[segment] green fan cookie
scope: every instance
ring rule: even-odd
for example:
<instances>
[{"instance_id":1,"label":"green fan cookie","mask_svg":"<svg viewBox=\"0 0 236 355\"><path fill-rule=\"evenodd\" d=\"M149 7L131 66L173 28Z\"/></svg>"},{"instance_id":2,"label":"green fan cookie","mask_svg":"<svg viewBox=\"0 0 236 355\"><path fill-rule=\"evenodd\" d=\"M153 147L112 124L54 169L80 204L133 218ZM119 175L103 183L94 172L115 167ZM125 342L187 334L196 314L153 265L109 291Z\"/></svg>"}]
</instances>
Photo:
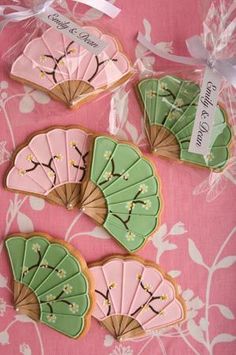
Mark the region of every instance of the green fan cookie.
<instances>
[{"instance_id":1,"label":"green fan cookie","mask_svg":"<svg viewBox=\"0 0 236 355\"><path fill-rule=\"evenodd\" d=\"M89 271L84 260L78 252L66 243L58 241L49 236L39 233L28 235L19 234L8 237L5 243L11 264L14 280L14 302L16 311L26 315L37 321L44 323L50 327L72 338L76 338L82 335L89 327L91 313L91 309L93 302L93 291Z\"/></svg>"},{"instance_id":2,"label":"green fan cookie","mask_svg":"<svg viewBox=\"0 0 236 355\"><path fill-rule=\"evenodd\" d=\"M82 196L81 207L83 211L101 225L121 244L130 252L134 252L143 246L147 239L154 231L158 224L160 208L159 183L152 164L145 158L144 158L139 150L129 143L121 143L109 137L101 136L95 138L92 155L88 180L82 186Z\"/></svg>"},{"instance_id":3,"label":"green fan cookie","mask_svg":"<svg viewBox=\"0 0 236 355\"><path fill-rule=\"evenodd\" d=\"M231 130L227 122L225 111L218 105L215 116L213 132L211 139L210 149L210 153L206 156L188 152L200 92L200 88L196 83L171 76L166 76L161 78L150 78L142 80L138 85L138 92L144 109L144 113L146 132L153 152L169 158L179 159L183 161L212 169L222 169L226 164L230 156L229 147L231 140Z\"/></svg>"}]
</instances>

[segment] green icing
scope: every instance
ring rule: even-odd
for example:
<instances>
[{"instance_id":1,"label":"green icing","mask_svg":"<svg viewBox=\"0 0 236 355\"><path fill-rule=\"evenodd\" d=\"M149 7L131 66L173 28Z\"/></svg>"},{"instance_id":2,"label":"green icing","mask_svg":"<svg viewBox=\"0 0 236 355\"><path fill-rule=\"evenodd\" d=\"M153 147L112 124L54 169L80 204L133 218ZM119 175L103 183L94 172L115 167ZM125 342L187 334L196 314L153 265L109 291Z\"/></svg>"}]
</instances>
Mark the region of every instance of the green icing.
<instances>
[{"instance_id":1,"label":"green icing","mask_svg":"<svg viewBox=\"0 0 236 355\"><path fill-rule=\"evenodd\" d=\"M229 158L229 151L228 146L231 139L231 131L226 121L224 112L219 106L216 111L213 131L211 139L211 149L210 153L207 157L197 154L188 152L188 150L198 103L200 90L199 86L194 82L182 80L178 78L170 76L166 76L159 79L153 78L142 80L138 85L139 93L145 109L150 125L162 125L174 135L179 143L180 148L180 160L215 169L224 167Z\"/></svg>"},{"instance_id":2,"label":"green icing","mask_svg":"<svg viewBox=\"0 0 236 355\"><path fill-rule=\"evenodd\" d=\"M68 315L64 315L58 314L57 315L48 313L42 313L41 316L41 321L50 327L64 334L66 334L70 336L71 337L78 337L84 328L84 318L78 316L72 315L71 314L68 318Z\"/></svg>"},{"instance_id":3,"label":"green icing","mask_svg":"<svg viewBox=\"0 0 236 355\"><path fill-rule=\"evenodd\" d=\"M163 124L172 108L173 104L181 86L182 81L181 79L169 76L159 79L145 79L138 84L138 88L149 120L150 125L155 124Z\"/></svg>"},{"instance_id":4,"label":"green icing","mask_svg":"<svg viewBox=\"0 0 236 355\"><path fill-rule=\"evenodd\" d=\"M71 337L76 337L84 330L84 319L90 306L89 289L89 285L85 275L81 272L81 268L78 260L62 245L54 243L39 235L28 238L15 236L7 239L6 244L15 280L23 283L31 289L37 297L40 308L40 320L49 326Z\"/></svg>"},{"instance_id":5,"label":"green icing","mask_svg":"<svg viewBox=\"0 0 236 355\"><path fill-rule=\"evenodd\" d=\"M111 235L125 247L128 251L133 252L140 248L144 243L148 237L156 228L158 221L157 216L160 209L160 204L157 178L150 163L140 155L138 151L128 144L122 143L118 143L110 138L106 137L98 137L95 141L94 146L93 161L90 178L101 190L106 200L108 211L104 226Z\"/></svg>"},{"instance_id":6,"label":"green icing","mask_svg":"<svg viewBox=\"0 0 236 355\"><path fill-rule=\"evenodd\" d=\"M14 280L18 281L22 280L21 279L22 270L24 257L25 243L25 238L17 237L19 238L11 238L7 239L6 243L6 247L8 252L12 268L13 276L14 276Z\"/></svg>"}]
</instances>

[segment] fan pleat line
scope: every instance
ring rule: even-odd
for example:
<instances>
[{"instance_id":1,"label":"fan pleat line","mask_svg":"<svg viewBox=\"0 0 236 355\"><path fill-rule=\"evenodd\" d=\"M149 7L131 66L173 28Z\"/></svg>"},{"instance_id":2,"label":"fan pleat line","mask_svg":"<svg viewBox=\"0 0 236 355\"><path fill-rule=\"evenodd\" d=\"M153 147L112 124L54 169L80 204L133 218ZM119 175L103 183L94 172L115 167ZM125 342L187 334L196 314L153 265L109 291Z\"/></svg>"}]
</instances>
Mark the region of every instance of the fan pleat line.
<instances>
[{"instance_id":1,"label":"fan pleat line","mask_svg":"<svg viewBox=\"0 0 236 355\"><path fill-rule=\"evenodd\" d=\"M42 40L47 49L52 57L54 58L53 56L53 52L51 50L50 46L48 46L48 45L43 36L42 35ZM60 82L58 85L60 86L62 94L65 99L66 102L68 103L68 102L65 91L64 90L63 85L62 87ZM65 77L63 71L61 71L60 67L58 64L57 68L60 74L64 79L65 81ZM58 84L53 81L54 85L55 88L55 84ZM61 36L63 36L62 34Z\"/></svg>"},{"instance_id":2,"label":"fan pleat line","mask_svg":"<svg viewBox=\"0 0 236 355\"><path fill-rule=\"evenodd\" d=\"M51 270L51 271L46 277L34 290L34 291L37 295L39 297L42 295L36 291L38 291L38 289L39 289L44 286L44 285L48 280L51 276L53 272L53 270ZM55 265L55 268L61 267L59 266L69 257L67 253L57 265Z\"/></svg>"},{"instance_id":3,"label":"fan pleat line","mask_svg":"<svg viewBox=\"0 0 236 355\"><path fill-rule=\"evenodd\" d=\"M112 160L114 156L118 147L118 145L115 145L115 146L109 159L105 165L104 163L104 167L99 176L97 179L96 183L99 185L99 181L100 181L103 175L107 168L107 165L108 167L111 160L111 158ZM95 159L95 155L93 158L93 164L95 164L94 159Z\"/></svg>"},{"instance_id":4,"label":"fan pleat line","mask_svg":"<svg viewBox=\"0 0 236 355\"><path fill-rule=\"evenodd\" d=\"M106 191L106 189L111 187L113 184L113 188L115 184L119 182L120 182L121 178L122 180L123 178L124 177L120 176L116 179L115 179L109 184L104 188L103 187L103 191ZM139 157L136 161L132 163L132 164L129 168L124 171L124 173L129 173L131 169L132 169L138 165L138 164L142 159ZM120 192L122 190L121 188ZM110 194L109 196L111 196Z\"/></svg>"},{"instance_id":5,"label":"fan pleat line","mask_svg":"<svg viewBox=\"0 0 236 355\"><path fill-rule=\"evenodd\" d=\"M53 292L54 290L55 289L59 286L63 285L65 282L66 281L61 281L63 282L59 282L57 285L50 289L50 292ZM77 276L78 276L78 272L76 273L67 279L65 280L68 282L72 280ZM39 294L40 298L41 297L47 294L49 292L47 291L44 292Z\"/></svg>"}]
</instances>

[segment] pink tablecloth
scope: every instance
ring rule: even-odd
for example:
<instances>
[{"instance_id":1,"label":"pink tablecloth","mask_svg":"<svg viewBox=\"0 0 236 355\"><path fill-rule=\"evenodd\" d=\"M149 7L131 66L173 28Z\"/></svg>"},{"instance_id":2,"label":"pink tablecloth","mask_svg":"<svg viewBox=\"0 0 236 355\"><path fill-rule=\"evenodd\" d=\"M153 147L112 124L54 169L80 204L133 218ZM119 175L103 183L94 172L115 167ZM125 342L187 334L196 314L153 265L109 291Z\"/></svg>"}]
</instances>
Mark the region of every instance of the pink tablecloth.
<instances>
[{"instance_id":1,"label":"pink tablecloth","mask_svg":"<svg viewBox=\"0 0 236 355\"><path fill-rule=\"evenodd\" d=\"M11 193L6 191L1 186L0 240L0 354L48 355L79 354L145 355L154 354L182 355L193 354L218 354L231 355L236 353L234 312L235 308L235 268L233 270L236 227L235 208L235 159L225 173L214 175L209 181L207 171L173 163L159 159L154 160L162 182L162 189L164 197L164 208L160 227L151 240L138 255L158 262L181 286L182 295L187 302L188 318L183 324L160 332L148 338L119 344L93 319L90 331L87 336L77 341L71 340L44 326L16 313L12 307L11 275L3 241L6 235L15 232L43 231L70 242L81 251L87 261L91 262L111 254L125 252L97 226L78 211L66 212L39 199ZM84 106L78 111L70 112L40 93L17 84L8 75L9 66L2 59L0 82L0 172L1 181L8 166L11 152L33 132L57 124L81 124L92 129L106 131L110 120L115 114L120 126L119 135L132 140L142 146L144 142L141 132L141 115L132 90L127 95L123 88L96 102ZM133 61L144 54L136 42L134 37L139 29L166 50L170 50L172 40L177 53L184 54L184 40L189 36L200 33L201 28L198 10L199 0L138 0L134 1L117 0L116 4L122 8L122 14L112 21L104 19L109 30L119 35L127 52ZM11 27L1 34L1 53L13 42L16 27ZM143 60L152 67L158 68L158 64L172 66L151 56ZM92 18L100 16L93 9L87 14ZM17 30L24 32L19 24ZM119 109L121 102L125 110Z\"/></svg>"}]
</instances>

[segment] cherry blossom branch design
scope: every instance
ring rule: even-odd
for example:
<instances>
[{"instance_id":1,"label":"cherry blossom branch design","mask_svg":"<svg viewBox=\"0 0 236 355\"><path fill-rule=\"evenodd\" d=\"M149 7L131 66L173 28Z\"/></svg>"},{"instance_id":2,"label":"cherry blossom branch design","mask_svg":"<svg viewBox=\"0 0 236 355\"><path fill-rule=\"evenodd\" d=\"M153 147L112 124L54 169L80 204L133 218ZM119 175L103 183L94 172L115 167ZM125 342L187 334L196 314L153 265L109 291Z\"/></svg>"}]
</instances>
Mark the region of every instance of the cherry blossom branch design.
<instances>
[{"instance_id":1,"label":"cherry blossom branch design","mask_svg":"<svg viewBox=\"0 0 236 355\"><path fill-rule=\"evenodd\" d=\"M56 77L56 72L59 68L59 66L67 56L73 53L74 53L74 48L70 48L74 43L74 41L71 41L67 46L64 52L60 57L56 58L52 55L46 54L42 55L42 61L45 61L46 58L51 59L53 60L54 66L52 70L48 71L40 69L41 75L45 75L52 76L54 83L57 85L58 81ZM98 73L101 66L110 61L115 62L119 61L115 58L109 58L100 62L98 57L96 54L95 58L96 62L96 67L94 72L89 79L85 80L90 83L95 78Z\"/></svg>"},{"instance_id":2,"label":"cherry blossom branch design","mask_svg":"<svg viewBox=\"0 0 236 355\"><path fill-rule=\"evenodd\" d=\"M84 154L82 154L82 153L76 144L77 143L72 143L72 146L76 151L82 160L83 164L83 166L80 166L78 162L77 163L73 160L70 162L73 167L82 171L82 175L79 181L81 182L84 179L86 171L87 163L86 159L87 159L89 152L87 152Z\"/></svg>"},{"instance_id":3,"label":"cherry blossom branch design","mask_svg":"<svg viewBox=\"0 0 236 355\"><path fill-rule=\"evenodd\" d=\"M136 315L138 313L146 309L151 309L151 311L157 315L161 314L161 311L157 311L151 304L153 301L158 300L166 300L167 296L166 295L154 296L153 297L153 292L151 292L149 285L145 285L142 280L141 275L138 275L139 281L140 281L139 284L144 291L149 294L150 297L147 302L141 305L133 312L131 314L132 317Z\"/></svg>"},{"instance_id":4,"label":"cherry blossom branch design","mask_svg":"<svg viewBox=\"0 0 236 355\"><path fill-rule=\"evenodd\" d=\"M130 205L127 218L126 219L122 219L119 215L115 214L110 210L110 212L111 214L122 222L126 230L129 231L129 229L128 224L132 216L132 213L136 205L139 204L144 206L147 204L144 201L140 200L137 199L142 192L143 191L139 190L134 197L130 202Z\"/></svg>"}]
</instances>

